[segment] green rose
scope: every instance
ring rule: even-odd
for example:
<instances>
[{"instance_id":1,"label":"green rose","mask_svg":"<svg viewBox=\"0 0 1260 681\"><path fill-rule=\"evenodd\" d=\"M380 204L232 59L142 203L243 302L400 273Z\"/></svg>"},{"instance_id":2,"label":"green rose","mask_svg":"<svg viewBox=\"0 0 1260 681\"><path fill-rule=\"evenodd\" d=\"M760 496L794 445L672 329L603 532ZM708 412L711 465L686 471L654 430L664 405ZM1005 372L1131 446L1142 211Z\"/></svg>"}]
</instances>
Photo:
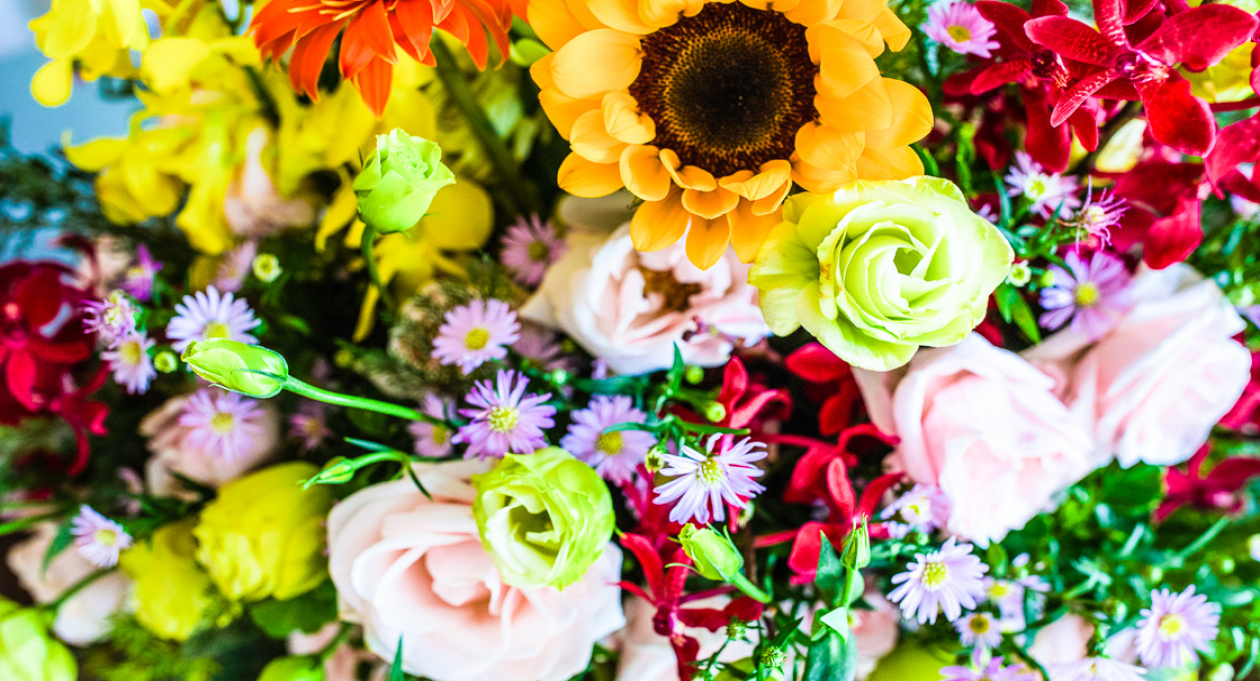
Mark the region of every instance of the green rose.
<instances>
[{"instance_id":1,"label":"green rose","mask_svg":"<svg viewBox=\"0 0 1260 681\"><path fill-rule=\"evenodd\" d=\"M362 220L381 234L406 231L418 223L425 215L439 189L456 182L452 171L441 162L441 149L435 142L411 136L398 128L385 135L378 135L376 150L365 160L363 168L353 183Z\"/></svg>"},{"instance_id":2,"label":"green rose","mask_svg":"<svg viewBox=\"0 0 1260 681\"><path fill-rule=\"evenodd\" d=\"M317 656L308 655L304 656L285 657L274 659L265 666L257 681L324 681L326 677L324 667Z\"/></svg>"},{"instance_id":3,"label":"green rose","mask_svg":"<svg viewBox=\"0 0 1260 681\"><path fill-rule=\"evenodd\" d=\"M899 181L858 181L830 195L801 194L788 199L783 208L784 221L773 229L750 271L749 281L760 290L760 305L768 325L777 335L787 335L802 326L842 359L861 368L885 372L906 364L920 346L942 347L960 342L985 317L988 297L1006 276L1014 257L1012 249L995 226L972 212L958 188L946 180L922 176Z\"/></svg>"},{"instance_id":4,"label":"green rose","mask_svg":"<svg viewBox=\"0 0 1260 681\"><path fill-rule=\"evenodd\" d=\"M283 356L267 348L226 339L214 339L206 341L191 342L180 358L200 377L226 389L257 398L270 398L281 392L289 372L287 362Z\"/></svg>"},{"instance_id":5,"label":"green rose","mask_svg":"<svg viewBox=\"0 0 1260 681\"><path fill-rule=\"evenodd\" d=\"M51 636L48 631L50 616L35 609L23 609L11 601L0 599L0 679L7 681L74 681L77 677L77 664L66 646Z\"/></svg>"},{"instance_id":6,"label":"green rose","mask_svg":"<svg viewBox=\"0 0 1260 681\"><path fill-rule=\"evenodd\" d=\"M592 468L559 448L548 448L529 455L506 455L489 473L473 476L472 483L477 492L473 505L473 512L484 547L491 555L505 582L518 587L552 586L562 588L579 580L599 557L610 540L614 525L611 496L605 483Z\"/></svg>"},{"instance_id":7,"label":"green rose","mask_svg":"<svg viewBox=\"0 0 1260 681\"><path fill-rule=\"evenodd\" d=\"M728 537L710 528L698 528L688 523L681 531L679 539L688 557L692 560L697 571L706 578L721 581L727 581L742 569L744 562L741 555Z\"/></svg>"}]
</instances>

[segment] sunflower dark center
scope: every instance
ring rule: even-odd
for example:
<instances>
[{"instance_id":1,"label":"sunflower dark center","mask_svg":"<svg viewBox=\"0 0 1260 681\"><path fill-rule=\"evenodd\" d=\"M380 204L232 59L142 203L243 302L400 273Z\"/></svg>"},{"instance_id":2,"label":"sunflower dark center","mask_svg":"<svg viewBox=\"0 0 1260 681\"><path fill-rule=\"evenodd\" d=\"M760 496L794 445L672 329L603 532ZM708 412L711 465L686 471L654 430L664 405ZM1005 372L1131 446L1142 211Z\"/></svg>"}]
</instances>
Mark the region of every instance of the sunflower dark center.
<instances>
[{"instance_id":1,"label":"sunflower dark center","mask_svg":"<svg viewBox=\"0 0 1260 681\"><path fill-rule=\"evenodd\" d=\"M810 60L804 27L788 20L779 12L753 9L739 2L707 4L701 12L642 38L643 59L640 74L628 91L656 124L655 146L677 152L682 164L701 167L720 178L740 170L757 171L764 161L791 158L798 129L816 117L814 80L819 68Z\"/></svg>"}]
</instances>

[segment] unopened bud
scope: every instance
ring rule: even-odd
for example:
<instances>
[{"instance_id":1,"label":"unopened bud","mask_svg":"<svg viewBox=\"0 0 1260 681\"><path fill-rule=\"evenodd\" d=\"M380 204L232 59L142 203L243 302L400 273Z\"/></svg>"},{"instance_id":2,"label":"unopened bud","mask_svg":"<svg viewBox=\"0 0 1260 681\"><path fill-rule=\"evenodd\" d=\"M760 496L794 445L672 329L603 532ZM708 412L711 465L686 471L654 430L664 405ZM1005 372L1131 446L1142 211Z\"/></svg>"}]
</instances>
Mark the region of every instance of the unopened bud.
<instances>
[{"instance_id":1,"label":"unopened bud","mask_svg":"<svg viewBox=\"0 0 1260 681\"><path fill-rule=\"evenodd\" d=\"M705 376L705 372L703 368L699 366L691 365L693 366L687 366L684 373L684 378L689 384L696 385L703 381Z\"/></svg>"},{"instance_id":2,"label":"unopened bud","mask_svg":"<svg viewBox=\"0 0 1260 681\"><path fill-rule=\"evenodd\" d=\"M679 539L687 555L693 562L698 572L706 578L726 582L743 568L743 558L728 537L709 528L699 528L688 523L681 531Z\"/></svg>"},{"instance_id":3,"label":"unopened bud","mask_svg":"<svg viewBox=\"0 0 1260 681\"><path fill-rule=\"evenodd\" d=\"M281 392L288 377L288 366L284 357L267 348L227 339L214 339L205 341L192 342L184 351L181 358L200 377L223 388L255 398L270 398Z\"/></svg>"},{"instance_id":4,"label":"unopened bud","mask_svg":"<svg viewBox=\"0 0 1260 681\"><path fill-rule=\"evenodd\" d=\"M264 283L270 283L276 280L280 275L283 272L278 259L275 255L268 253L263 253L256 256L252 263L252 271L255 277L260 281Z\"/></svg>"},{"instance_id":5,"label":"unopened bud","mask_svg":"<svg viewBox=\"0 0 1260 681\"><path fill-rule=\"evenodd\" d=\"M157 352L153 360L154 368L161 373L170 373L176 370L179 364L178 357L173 351L164 349Z\"/></svg>"},{"instance_id":6,"label":"unopened bud","mask_svg":"<svg viewBox=\"0 0 1260 681\"><path fill-rule=\"evenodd\" d=\"M715 401L711 401L704 404L703 409L705 417L710 421L715 423L721 421L727 417L727 408L722 404Z\"/></svg>"}]
</instances>

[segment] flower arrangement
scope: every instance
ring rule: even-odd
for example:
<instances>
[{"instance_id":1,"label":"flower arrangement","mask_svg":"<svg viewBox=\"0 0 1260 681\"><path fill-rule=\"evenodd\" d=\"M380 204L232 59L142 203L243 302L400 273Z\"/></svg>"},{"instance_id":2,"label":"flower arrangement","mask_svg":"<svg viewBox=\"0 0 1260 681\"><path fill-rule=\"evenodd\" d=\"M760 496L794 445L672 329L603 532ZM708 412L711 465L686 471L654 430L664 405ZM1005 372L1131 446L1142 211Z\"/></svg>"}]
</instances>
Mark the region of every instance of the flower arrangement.
<instances>
[{"instance_id":1,"label":"flower arrangement","mask_svg":"<svg viewBox=\"0 0 1260 681\"><path fill-rule=\"evenodd\" d=\"M29 598L0 601L0 679L26 681L409 681L1115 681L1254 678L1260 659L1260 7L1247 0L1189 3L1166 0L737 0L423 0L57 1L30 27L47 59L30 86L42 105L64 105L84 80L137 105L126 136L72 141L50 156L21 156L0 135L0 234L15 257L0 264L0 526L5 562ZM25 236L54 227L56 257L34 257Z\"/></svg>"}]
</instances>

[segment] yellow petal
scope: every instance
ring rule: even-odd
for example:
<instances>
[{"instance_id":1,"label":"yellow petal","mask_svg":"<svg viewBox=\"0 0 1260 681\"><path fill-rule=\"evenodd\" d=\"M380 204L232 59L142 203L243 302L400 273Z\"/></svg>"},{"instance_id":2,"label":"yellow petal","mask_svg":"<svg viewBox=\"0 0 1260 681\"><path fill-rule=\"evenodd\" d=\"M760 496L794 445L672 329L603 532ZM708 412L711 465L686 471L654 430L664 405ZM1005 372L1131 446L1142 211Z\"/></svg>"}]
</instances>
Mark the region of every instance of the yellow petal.
<instances>
[{"instance_id":1,"label":"yellow petal","mask_svg":"<svg viewBox=\"0 0 1260 681\"><path fill-rule=\"evenodd\" d=\"M56 59L49 62L36 71L31 83L31 94L41 105L49 107L60 106L68 100L72 89L73 79L73 65L71 59Z\"/></svg>"},{"instance_id":2,"label":"yellow petal","mask_svg":"<svg viewBox=\"0 0 1260 681\"><path fill-rule=\"evenodd\" d=\"M771 214L777 212L792 188L793 184L789 181L784 183L775 191L761 198L751 202L751 212L755 215L762 216Z\"/></svg>"},{"instance_id":3,"label":"yellow petal","mask_svg":"<svg viewBox=\"0 0 1260 681\"><path fill-rule=\"evenodd\" d=\"M751 202L741 201L736 209L725 215L730 225L730 240L740 260L745 263L753 262L771 230L782 220L778 211L765 215L756 215L752 210Z\"/></svg>"},{"instance_id":4,"label":"yellow petal","mask_svg":"<svg viewBox=\"0 0 1260 681\"><path fill-rule=\"evenodd\" d=\"M890 148L868 147L857 162L857 173L861 179L898 180L923 174L924 170L921 159L910 146Z\"/></svg>"},{"instance_id":5,"label":"yellow petal","mask_svg":"<svg viewBox=\"0 0 1260 681\"><path fill-rule=\"evenodd\" d=\"M69 134L63 135L62 142L67 159L80 169L91 172L98 172L107 166L118 162L127 146L127 138L99 138L78 146L71 146Z\"/></svg>"},{"instance_id":6,"label":"yellow petal","mask_svg":"<svg viewBox=\"0 0 1260 681\"><path fill-rule=\"evenodd\" d=\"M210 48L202 41L196 38L172 37L155 41L144 54L141 69L141 78L151 89L160 94L168 93L180 88L189 86L191 72L210 55Z\"/></svg>"},{"instance_id":7,"label":"yellow petal","mask_svg":"<svg viewBox=\"0 0 1260 681\"><path fill-rule=\"evenodd\" d=\"M639 15L638 0L587 0L587 6L594 15L607 27L627 33L638 35L646 35L655 29L642 21Z\"/></svg>"},{"instance_id":8,"label":"yellow petal","mask_svg":"<svg viewBox=\"0 0 1260 681\"><path fill-rule=\"evenodd\" d=\"M587 30L570 10L564 0L533 0L528 3L527 15L530 26L544 43L553 50L557 50L581 33Z\"/></svg>"},{"instance_id":9,"label":"yellow petal","mask_svg":"<svg viewBox=\"0 0 1260 681\"><path fill-rule=\"evenodd\" d=\"M854 19L840 18L827 22L827 24L844 32L861 42L868 55L873 58L877 57L884 51L884 43L881 35L877 28L871 22Z\"/></svg>"},{"instance_id":10,"label":"yellow petal","mask_svg":"<svg viewBox=\"0 0 1260 681\"><path fill-rule=\"evenodd\" d=\"M610 92L603 97L602 104L604 129L613 137L628 144L647 144L654 139L656 132L655 122L648 116L640 112L637 101L627 92Z\"/></svg>"},{"instance_id":11,"label":"yellow petal","mask_svg":"<svg viewBox=\"0 0 1260 681\"><path fill-rule=\"evenodd\" d=\"M147 31L141 13L141 7L138 0L104 0L100 16L99 31L108 43L115 48L143 48L147 40Z\"/></svg>"},{"instance_id":12,"label":"yellow petal","mask_svg":"<svg viewBox=\"0 0 1260 681\"><path fill-rule=\"evenodd\" d=\"M677 22L680 16L692 17L699 13L704 7L706 0L638 0L638 15L644 23L654 28L660 28L672 25Z\"/></svg>"},{"instance_id":13,"label":"yellow petal","mask_svg":"<svg viewBox=\"0 0 1260 681\"><path fill-rule=\"evenodd\" d=\"M729 243L730 227L728 220L723 218L708 220L693 217L690 224L685 249L689 260L697 267L703 270L710 268L721 258Z\"/></svg>"},{"instance_id":14,"label":"yellow petal","mask_svg":"<svg viewBox=\"0 0 1260 681\"><path fill-rule=\"evenodd\" d=\"M892 79L882 79L892 103L893 120L887 128L866 132L866 146L891 147L904 146L923 139L931 130L934 124L934 118L929 100L919 89L905 82Z\"/></svg>"},{"instance_id":15,"label":"yellow petal","mask_svg":"<svg viewBox=\"0 0 1260 681\"><path fill-rule=\"evenodd\" d=\"M580 117L589 112L599 112L600 100L596 97L584 99L576 99L563 94L557 87L549 87L542 90L539 95L539 101L547 116L560 134L565 139L571 139L573 126Z\"/></svg>"},{"instance_id":16,"label":"yellow petal","mask_svg":"<svg viewBox=\"0 0 1260 681\"><path fill-rule=\"evenodd\" d=\"M424 218L420 221L416 236L425 240L438 249L452 251L470 251L479 249L485 244L493 228L493 206L488 194L476 181L460 176L455 184L444 188L438 192Z\"/></svg>"},{"instance_id":17,"label":"yellow petal","mask_svg":"<svg viewBox=\"0 0 1260 681\"><path fill-rule=\"evenodd\" d=\"M823 168L840 169L851 168L861 154L864 147L864 134L859 132L843 132L834 128L817 123L807 123L798 132L795 139L796 147L802 159L809 164Z\"/></svg>"},{"instance_id":18,"label":"yellow petal","mask_svg":"<svg viewBox=\"0 0 1260 681\"><path fill-rule=\"evenodd\" d=\"M719 181L719 185L736 193L749 201L755 201L771 195L779 191L785 183L790 182L791 170L791 163L784 158L763 163L759 172L755 174L746 170L735 173Z\"/></svg>"},{"instance_id":19,"label":"yellow petal","mask_svg":"<svg viewBox=\"0 0 1260 681\"><path fill-rule=\"evenodd\" d=\"M694 189L685 189L682 196L682 203L685 208L694 215L711 220L726 214L735 208L739 201L739 196L730 190L719 187L709 191L701 191Z\"/></svg>"},{"instance_id":20,"label":"yellow petal","mask_svg":"<svg viewBox=\"0 0 1260 681\"><path fill-rule=\"evenodd\" d=\"M809 192L817 194L823 194L831 192L857 179L856 168L856 161L850 166L838 168L816 166L799 159L793 166L793 180Z\"/></svg>"},{"instance_id":21,"label":"yellow petal","mask_svg":"<svg viewBox=\"0 0 1260 681\"><path fill-rule=\"evenodd\" d=\"M840 98L846 97L879 77L879 70L862 42L837 27L827 24L818 24L807 29L806 34L812 59L819 64L820 71L818 92L820 97L825 96Z\"/></svg>"},{"instance_id":22,"label":"yellow petal","mask_svg":"<svg viewBox=\"0 0 1260 681\"><path fill-rule=\"evenodd\" d=\"M682 190L673 187L665 199L645 202L637 209L631 221L631 235L633 244L637 250L648 252L660 250L674 244L683 236L692 217L690 213L682 206L681 199Z\"/></svg>"},{"instance_id":23,"label":"yellow petal","mask_svg":"<svg viewBox=\"0 0 1260 681\"><path fill-rule=\"evenodd\" d=\"M894 119L893 103L884 78L876 78L847 97L839 98L820 95L816 98L815 103L825 126L844 132L862 132L887 128Z\"/></svg>"},{"instance_id":24,"label":"yellow petal","mask_svg":"<svg viewBox=\"0 0 1260 681\"><path fill-rule=\"evenodd\" d=\"M344 181L342 185L334 194L332 199L321 220L314 240L316 251L322 253L325 249L327 239L343 229L352 222L357 214L357 199L350 182Z\"/></svg>"},{"instance_id":25,"label":"yellow petal","mask_svg":"<svg viewBox=\"0 0 1260 681\"><path fill-rule=\"evenodd\" d=\"M701 191L713 191L717 186L716 181L711 173L695 166L678 167L680 162L676 153L668 149L663 149L661 153L661 159L676 184L683 188Z\"/></svg>"},{"instance_id":26,"label":"yellow petal","mask_svg":"<svg viewBox=\"0 0 1260 681\"><path fill-rule=\"evenodd\" d=\"M792 22L809 27L835 17L841 6L843 0L801 0L793 10L785 12L785 16Z\"/></svg>"},{"instance_id":27,"label":"yellow petal","mask_svg":"<svg viewBox=\"0 0 1260 681\"><path fill-rule=\"evenodd\" d=\"M646 201L658 201L664 199L672 186L671 175L659 158L659 149L653 146L635 145L627 147L623 152L619 162L622 182L634 195Z\"/></svg>"},{"instance_id":28,"label":"yellow petal","mask_svg":"<svg viewBox=\"0 0 1260 681\"><path fill-rule=\"evenodd\" d=\"M885 7L873 22L880 31L890 50L897 52L903 49L908 43L912 32L890 8Z\"/></svg>"},{"instance_id":29,"label":"yellow petal","mask_svg":"<svg viewBox=\"0 0 1260 681\"><path fill-rule=\"evenodd\" d=\"M578 35L556 52L551 64L551 74L555 85L565 94L576 99L583 99L602 95L608 92L626 90L637 78L641 65L639 37L610 29L598 29Z\"/></svg>"},{"instance_id":30,"label":"yellow petal","mask_svg":"<svg viewBox=\"0 0 1260 681\"><path fill-rule=\"evenodd\" d=\"M602 111L597 109L585 113L576 120L572 128L570 141L573 152L594 163L606 164L618 162L626 144L610 136L604 128L604 116Z\"/></svg>"},{"instance_id":31,"label":"yellow petal","mask_svg":"<svg viewBox=\"0 0 1260 681\"><path fill-rule=\"evenodd\" d=\"M601 164L593 163L572 152L562 164L558 172L557 180L560 188L576 196L590 198L605 196L623 187L620 175L619 163Z\"/></svg>"},{"instance_id":32,"label":"yellow petal","mask_svg":"<svg viewBox=\"0 0 1260 681\"><path fill-rule=\"evenodd\" d=\"M838 18L858 20L864 22L873 22L888 5L887 0L843 0L837 14Z\"/></svg>"},{"instance_id":33,"label":"yellow petal","mask_svg":"<svg viewBox=\"0 0 1260 681\"><path fill-rule=\"evenodd\" d=\"M54 0L48 13L30 22L29 27L35 33L41 50L50 58L57 59L70 57L86 48L96 34L98 16L92 7L90 0Z\"/></svg>"}]
</instances>

